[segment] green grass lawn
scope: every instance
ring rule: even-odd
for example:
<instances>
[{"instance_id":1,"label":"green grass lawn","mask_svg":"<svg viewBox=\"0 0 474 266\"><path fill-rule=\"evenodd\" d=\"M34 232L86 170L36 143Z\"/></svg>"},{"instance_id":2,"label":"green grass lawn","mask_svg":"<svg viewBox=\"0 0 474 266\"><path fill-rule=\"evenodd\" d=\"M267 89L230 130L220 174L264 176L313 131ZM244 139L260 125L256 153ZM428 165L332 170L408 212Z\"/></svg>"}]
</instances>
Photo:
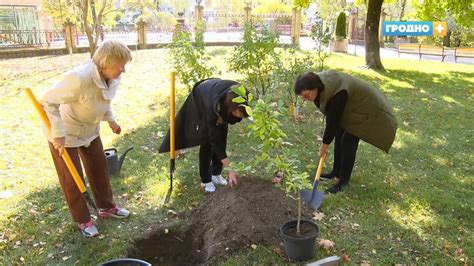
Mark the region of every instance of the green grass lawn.
<instances>
[{"instance_id":1,"label":"green grass lawn","mask_svg":"<svg viewBox=\"0 0 474 266\"><path fill-rule=\"evenodd\" d=\"M318 222L321 229L321 237L335 242L336 248L330 251L318 250L315 259L333 255L347 254L353 263L368 262L374 264L418 263L450 264L471 263L474 256L474 106L474 67L445 63L392 59L382 60L387 72L379 73L362 68L364 58L335 54L328 59L328 67L348 72L381 88L395 109L399 127L394 145L388 155L368 144L361 142L350 185L344 192L326 197L323 204L324 218ZM129 209L133 215L126 221L108 220L98 225L102 236L88 240L79 234L65 204L38 117L21 88L30 87L38 98L64 72L88 58L88 54L68 56L25 58L0 61L1 146L0 151L0 236L1 264L95 264L111 259L125 256L132 238L143 236L165 218L168 210L183 211L197 205L202 196L198 190L197 149L192 149L177 161L175 188L171 203L164 207L163 200L168 188L168 154L158 154L158 148L168 127L168 78L170 67L166 62L166 50L146 50L133 53L134 59L123 76L121 88L112 104L117 118L125 132L119 136L113 135L104 123L101 136L105 147L117 147L120 152L131 146L136 147L127 157L119 177L112 177L112 184L116 201ZM282 122L292 151L300 158L300 168L314 174L317 161L322 126L320 113L311 103L303 107L304 121L300 123L285 117ZM228 150L231 159L246 162L251 159L256 144L243 136L249 121L231 127ZM272 247L258 247L233 257L223 263L227 265L285 263L272 251ZM237 75L225 72L228 48L213 48L214 62L223 73L218 74L224 78L237 79ZM178 108L188 92L181 88L178 92ZM270 179L272 174L261 171L250 174Z\"/></svg>"}]
</instances>

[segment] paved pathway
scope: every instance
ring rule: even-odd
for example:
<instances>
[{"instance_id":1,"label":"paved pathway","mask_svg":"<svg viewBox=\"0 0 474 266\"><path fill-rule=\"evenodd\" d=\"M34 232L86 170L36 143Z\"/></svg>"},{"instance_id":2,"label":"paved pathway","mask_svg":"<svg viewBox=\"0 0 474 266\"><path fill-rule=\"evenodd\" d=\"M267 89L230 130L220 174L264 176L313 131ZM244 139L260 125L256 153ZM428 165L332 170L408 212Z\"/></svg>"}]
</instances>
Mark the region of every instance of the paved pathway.
<instances>
[{"instance_id":1,"label":"paved pathway","mask_svg":"<svg viewBox=\"0 0 474 266\"><path fill-rule=\"evenodd\" d=\"M381 59L386 58L399 58L398 52L396 48L381 48L380 53ZM348 54L351 54L363 57L365 57L365 47L360 45L354 46L356 45L349 45L348 50ZM301 38L301 47L304 49L314 49L314 42L309 38ZM444 62L447 63L455 63L454 58L454 50L448 50ZM437 56L423 55L421 61L435 61L440 62L442 57ZM401 53L400 58L405 59L412 59L419 62L419 55L415 54L411 54ZM457 64L463 64L474 65L474 58L458 58Z\"/></svg>"}]
</instances>

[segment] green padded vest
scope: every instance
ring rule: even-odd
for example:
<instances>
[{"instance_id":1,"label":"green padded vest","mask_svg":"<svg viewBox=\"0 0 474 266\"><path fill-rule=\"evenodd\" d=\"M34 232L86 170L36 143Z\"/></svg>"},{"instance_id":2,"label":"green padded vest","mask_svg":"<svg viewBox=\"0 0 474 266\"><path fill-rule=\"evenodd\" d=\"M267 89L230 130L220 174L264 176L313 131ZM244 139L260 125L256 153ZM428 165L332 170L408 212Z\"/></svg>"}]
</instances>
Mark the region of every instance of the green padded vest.
<instances>
[{"instance_id":1,"label":"green padded vest","mask_svg":"<svg viewBox=\"0 0 474 266\"><path fill-rule=\"evenodd\" d=\"M332 70L317 73L325 87L324 91L320 95L320 110L325 115L327 102L341 90L346 90L348 94L347 102L341 120L340 126L346 131L375 146L388 153L389 150L394 140L397 128L397 124L390 104L381 91L375 88L369 84L346 74Z\"/></svg>"}]
</instances>

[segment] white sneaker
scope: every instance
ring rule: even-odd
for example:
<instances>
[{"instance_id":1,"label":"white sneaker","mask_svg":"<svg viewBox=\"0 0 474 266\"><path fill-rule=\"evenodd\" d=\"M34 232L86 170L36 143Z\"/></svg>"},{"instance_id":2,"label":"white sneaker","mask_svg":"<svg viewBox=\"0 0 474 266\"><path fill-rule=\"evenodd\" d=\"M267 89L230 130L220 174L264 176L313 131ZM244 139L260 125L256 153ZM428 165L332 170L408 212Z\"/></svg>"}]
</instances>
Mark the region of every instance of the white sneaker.
<instances>
[{"instance_id":1,"label":"white sneaker","mask_svg":"<svg viewBox=\"0 0 474 266\"><path fill-rule=\"evenodd\" d=\"M212 175L212 183L214 183L216 185L221 185L226 186L228 183L226 179L221 175Z\"/></svg>"},{"instance_id":2,"label":"white sneaker","mask_svg":"<svg viewBox=\"0 0 474 266\"><path fill-rule=\"evenodd\" d=\"M201 185L205 193L210 193L215 192L216 188L214 184L212 183L214 182L210 182L206 183L201 183Z\"/></svg>"}]
</instances>

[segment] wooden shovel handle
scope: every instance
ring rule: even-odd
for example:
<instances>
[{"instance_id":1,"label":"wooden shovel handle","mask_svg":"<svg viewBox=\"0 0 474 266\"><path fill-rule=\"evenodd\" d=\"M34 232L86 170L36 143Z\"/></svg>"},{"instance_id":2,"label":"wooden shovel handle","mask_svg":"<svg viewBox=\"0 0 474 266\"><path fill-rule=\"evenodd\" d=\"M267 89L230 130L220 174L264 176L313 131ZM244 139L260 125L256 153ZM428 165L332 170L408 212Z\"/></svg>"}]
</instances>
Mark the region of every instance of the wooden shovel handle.
<instances>
[{"instance_id":1,"label":"wooden shovel handle","mask_svg":"<svg viewBox=\"0 0 474 266\"><path fill-rule=\"evenodd\" d=\"M320 158L318 167L315 178L315 181L319 181L320 177L321 174L324 167L324 164L327 154L326 154Z\"/></svg>"},{"instance_id":2,"label":"wooden shovel handle","mask_svg":"<svg viewBox=\"0 0 474 266\"><path fill-rule=\"evenodd\" d=\"M176 72L171 70L170 75L170 159L175 159L175 78Z\"/></svg>"},{"instance_id":3,"label":"wooden shovel handle","mask_svg":"<svg viewBox=\"0 0 474 266\"><path fill-rule=\"evenodd\" d=\"M65 149L62 155L62 159L63 159L75 182L81 193L85 193L86 189L82 180L68 153L66 149ZM47 129L48 133L50 133L51 127L50 121L49 120L46 114L41 105L37 100L30 89L26 87L25 91L27 95L33 104L36 110L40 116L43 122Z\"/></svg>"}]
</instances>

